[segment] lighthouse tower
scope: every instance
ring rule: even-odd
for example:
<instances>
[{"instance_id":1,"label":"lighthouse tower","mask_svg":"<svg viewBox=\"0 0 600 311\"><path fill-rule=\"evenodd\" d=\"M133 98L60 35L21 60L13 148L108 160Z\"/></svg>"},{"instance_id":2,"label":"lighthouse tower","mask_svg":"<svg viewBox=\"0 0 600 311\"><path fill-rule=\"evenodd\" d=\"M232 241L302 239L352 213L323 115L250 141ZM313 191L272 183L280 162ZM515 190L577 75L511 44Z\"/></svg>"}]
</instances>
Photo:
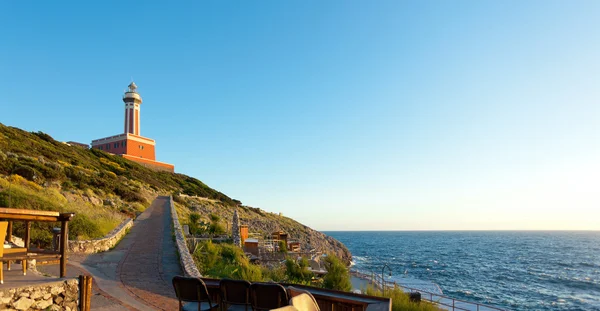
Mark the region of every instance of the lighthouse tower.
<instances>
[{"instance_id":1,"label":"lighthouse tower","mask_svg":"<svg viewBox=\"0 0 600 311\"><path fill-rule=\"evenodd\" d=\"M140 136L140 106L142 102L142 98L137 92L137 85L133 82L131 82L128 87L128 89L125 93L123 97L123 101L125 104L125 112L124 133L128 133Z\"/></svg>"},{"instance_id":2,"label":"lighthouse tower","mask_svg":"<svg viewBox=\"0 0 600 311\"><path fill-rule=\"evenodd\" d=\"M121 134L94 140L92 142L92 148L101 150L122 156L124 158L134 161L151 168L159 170L174 171L174 166L170 164L156 161L155 156L155 140L140 135L140 107L143 99L137 91L137 85L132 81L124 94L122 99L125 105L124 132Z\"/></svg>"}]
</instances>

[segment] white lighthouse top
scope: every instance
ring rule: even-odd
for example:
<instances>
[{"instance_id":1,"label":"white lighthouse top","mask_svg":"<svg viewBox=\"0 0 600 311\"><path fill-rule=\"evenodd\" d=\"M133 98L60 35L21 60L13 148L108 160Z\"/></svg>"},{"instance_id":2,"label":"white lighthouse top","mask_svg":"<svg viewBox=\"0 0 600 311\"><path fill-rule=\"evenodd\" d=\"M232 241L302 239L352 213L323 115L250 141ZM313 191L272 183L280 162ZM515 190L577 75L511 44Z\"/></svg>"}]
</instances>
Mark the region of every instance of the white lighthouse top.
<instances>
[{"instance_id":1,"label":"white lighthouse top","mask_svg":"<svg viewBox=\"0 0 600 311\"><path fill-rule=\"evenodd\" d=\"M128 86L128 92L136 92L137 88L137 85L132 81Z\"/></svg>"},{"instance_id":2,"label":"white lighthouse top","mask_svg":"<svg viewBox=\"0 0 600 311\"><path fill-rule=\"evenodd\" d=\"M142 99L138 92L137 91L137 85L133 82L131 82L128 86L128 88L123 97L124 102L127 99L133 99L140 102L141 104Z\"/></svg>"}]
</instances>

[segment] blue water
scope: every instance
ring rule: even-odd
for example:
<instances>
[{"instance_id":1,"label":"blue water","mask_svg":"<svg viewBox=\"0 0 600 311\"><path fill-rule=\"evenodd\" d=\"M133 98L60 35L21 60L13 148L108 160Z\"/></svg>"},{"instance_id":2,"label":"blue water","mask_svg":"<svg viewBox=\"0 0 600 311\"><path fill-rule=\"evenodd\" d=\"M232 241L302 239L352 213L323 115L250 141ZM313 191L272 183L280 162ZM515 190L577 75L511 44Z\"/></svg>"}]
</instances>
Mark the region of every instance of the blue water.
<instances>
[{"instance_id":1,"label":"blue water","mask_svg":"<svg viewBox=\"0 0 600 311\"><path fill-rule=\"evenodd\" d=\"M494 305L513 310L600 310L600 232L569 232L559 231L541 232L519 231L433 232L411 232L394 231L390 232L324 232L345 244L353 254L354 269L369 274L373 271L380 276L383 265L387 263L392 269L392 280L400 281L405 277L431 281L439 285L445 295L460 299Z\"/></svg>"}]
</instances>

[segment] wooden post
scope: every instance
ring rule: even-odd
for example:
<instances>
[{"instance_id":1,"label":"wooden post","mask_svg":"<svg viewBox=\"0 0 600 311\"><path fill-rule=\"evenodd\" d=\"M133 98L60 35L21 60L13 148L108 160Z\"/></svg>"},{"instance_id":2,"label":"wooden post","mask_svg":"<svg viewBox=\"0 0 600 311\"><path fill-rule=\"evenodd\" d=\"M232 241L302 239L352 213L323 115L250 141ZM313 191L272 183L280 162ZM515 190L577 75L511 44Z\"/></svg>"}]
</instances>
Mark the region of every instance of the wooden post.
<instances>
[{"instance_id":1,"label":"wooden post","mask_svg":"<svg viewBox=\"0 0 600 311\"><path fill-rule=\"evenodd\" d=\"M13 222L11 221L8 222L7 236L7 240L8 242L12 242L12 238ZM10 270L11 268L11 262L9 261L7 261L7 270ZM1 283L3 284L3 280ZM1 277L1 273L0 275Z\"/></svg>"},{"instance_id":2,"label":"wooden post","mask_svg":"<svg viewBox=\"0 0 600 311\"><path fill-rule=\"evenodd\" d=\"M66 259L68 240L68 220L63 219L61 220L60 247L60 252L61 256L60 261L60 276L61 278L65 277L66 273L66 269L67 257Z\"/></svg>"},{"instance_id":3,"label":"wooden post","mask_svg":"<svg viewBox=\"0 0 600 311\"><path fill-rule=\"evenodd\" d=\"M30 246L30 238L31 222L29 221L25 221L25 231L24 246L27 250Z\"/></svg>"},{"instance_id":4,"label":"wooden post","mask_svg":"<svg viewBox=\"0 0 600 311\"><path fill-rule=\"evenodd\" d=\"M30 233L31 227L31 223L30 221L26 221L25 224L25 235L24 244L25 250L27 253L30 246L30 238L31 234ZM28 260L25 259L21 260L22 268L23 275L26 275L27 269L27 261Z\"/></svg>"},{"instance_id":5,"label":"wooden post","mask_svg":"<svg viewBox=\"0 0 600 311\"><path fill-rule=\"evenodd\" d=\"M8 222L7 239L5 239L9 242L12 242L12 238L13 222L11 221Z\"/></svg>"},{"instance_id":6,"label":"wooden post","mask_svg":"<svg viewBox=\"0 0 600 311\"><path fill-rule=\"evenodd\" d=\"M79 275L79 291L80 295L79 299L80 303L80 311L90 311L91 307L92 286L93 280L91 276Z\"/></svg>"}]
</instances>

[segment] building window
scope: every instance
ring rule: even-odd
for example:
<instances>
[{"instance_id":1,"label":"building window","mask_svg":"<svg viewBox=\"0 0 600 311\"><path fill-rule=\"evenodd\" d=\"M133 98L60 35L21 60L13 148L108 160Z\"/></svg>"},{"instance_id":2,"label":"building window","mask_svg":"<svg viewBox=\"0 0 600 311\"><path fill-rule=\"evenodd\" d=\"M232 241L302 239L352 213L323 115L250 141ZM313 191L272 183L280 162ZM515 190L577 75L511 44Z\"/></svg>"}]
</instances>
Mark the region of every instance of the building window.
<instances>
[{"instance_id":1,"label":"building window","mask_svg":"<svg viewBox=\"0 0 600 311\"><path fill-rule=\"evenodd\" d=\"M110 144L107 144L106 146L106 150L109 150L110 148Z\"/></svg>"},{"instance_id":2,"label":"building window","mask_svg":"<svg viewBox=\"0 0 600 311\"><path fill-rule=\"evenodd\" d=\"M125 141L122 141L121 143L121 147L125 147Z\"/></svg>"},{"instance_id":3,"label":"building window","mask_svg":"<svg viewBox=\"0 0 600 311\"><path fill-rule=\"evenodd\" d=\"M98 149L103 150L103 147L101 146L98 147L100 148Z\"/></svg>"},{"instance_id":4,"label":"building window","mask_svg":"<svg viewBox=\"0 0 600 311\"><path fill-rule=\"evenodd\" d=\"M114 143L114 148L118 148L119 146L119 144L118 143Z\"/></svg>"}]
</instances>

